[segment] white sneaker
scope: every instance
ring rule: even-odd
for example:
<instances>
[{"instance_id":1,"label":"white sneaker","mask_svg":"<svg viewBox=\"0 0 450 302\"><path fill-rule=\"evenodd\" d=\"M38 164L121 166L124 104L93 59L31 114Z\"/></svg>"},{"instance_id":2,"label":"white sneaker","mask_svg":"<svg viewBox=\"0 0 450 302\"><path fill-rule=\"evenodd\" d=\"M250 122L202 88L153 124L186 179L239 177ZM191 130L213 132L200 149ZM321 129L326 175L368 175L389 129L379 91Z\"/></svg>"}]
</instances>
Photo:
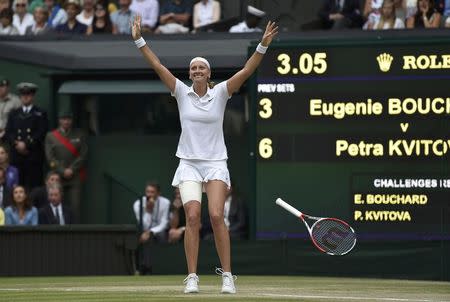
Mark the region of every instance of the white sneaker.
<instances>
[{"instance_id":1,"label":"white sneaker","mask_svg":"<svg viewBox=\"0 0 450 302\"><path fill-rule=\"evenodd\" d=\"M231 274L231 272L222 272L224 271L220 268L216 268L216 272L217 274L222 276L222 288L221 293L228 294L235 294L236 292L236 288L234 284L234 282L237 278L237 276Z\"/></svg>"},{"instance_id":2,"label":"white sneaker","mask_svg":"<svg viewBox=\"0 0 450 302\"><path fill-rule=\"evenodd\" d=\"M199 291L198 282L199 284L199 277L195 274L197 273L191 273L184 279L183 283L186 284L184 291L184 293L198 293Z\"/></svg>"}]
</instances>

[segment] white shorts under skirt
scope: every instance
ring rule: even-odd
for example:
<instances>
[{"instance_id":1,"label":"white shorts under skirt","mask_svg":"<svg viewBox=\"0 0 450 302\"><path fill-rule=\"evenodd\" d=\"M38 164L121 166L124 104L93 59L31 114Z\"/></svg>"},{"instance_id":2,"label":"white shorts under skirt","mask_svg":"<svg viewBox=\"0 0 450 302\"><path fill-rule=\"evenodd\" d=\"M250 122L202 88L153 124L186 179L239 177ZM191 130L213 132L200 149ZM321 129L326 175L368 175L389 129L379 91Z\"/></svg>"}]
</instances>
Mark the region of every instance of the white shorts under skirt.
<instances>
[{"instance_id":1,"label":"white shorts under skirt","mask_svg":"<svg viewBox=\"0 0 450 302\"><path fill-rule=\"evenodd\" d=\"M206 183L210 180L220 180L224 182L229 189L231 186L231 182L226 160L194 160L180 159L179 165L176 171L172 182L172 186L178 187L181 182L186 181L197 181L202 183ZM204 186L203 189L204 192Z\"/></svg>"}]
</instances>

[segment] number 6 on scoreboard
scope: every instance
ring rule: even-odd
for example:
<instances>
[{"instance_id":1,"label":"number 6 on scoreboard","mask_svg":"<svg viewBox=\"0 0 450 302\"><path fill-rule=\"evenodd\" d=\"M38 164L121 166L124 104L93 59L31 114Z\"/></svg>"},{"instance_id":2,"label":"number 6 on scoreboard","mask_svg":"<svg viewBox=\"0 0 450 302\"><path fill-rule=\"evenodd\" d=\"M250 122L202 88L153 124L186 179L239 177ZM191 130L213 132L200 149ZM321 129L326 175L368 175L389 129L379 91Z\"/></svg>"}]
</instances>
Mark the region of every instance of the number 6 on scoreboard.
<instances>
[{"instance_id":1,"label":"number 6 on scoreboard","mask_svg":"<svg viewBox=\"0 0 450 302\"><path fill-rule=\"evenodd\" d=\"M352 227L351 227L345 222L336 218L323 218L310 216L301 212L280 198L278 198L275 203L282 207L294 215L300 218L304 223L309 233L314 245L321 251L330 255L344 255L350 252L354 247L356 243L356 235ZM306 221L305 218L316 221L310 227Z\"/></svg>"}]
</instances>

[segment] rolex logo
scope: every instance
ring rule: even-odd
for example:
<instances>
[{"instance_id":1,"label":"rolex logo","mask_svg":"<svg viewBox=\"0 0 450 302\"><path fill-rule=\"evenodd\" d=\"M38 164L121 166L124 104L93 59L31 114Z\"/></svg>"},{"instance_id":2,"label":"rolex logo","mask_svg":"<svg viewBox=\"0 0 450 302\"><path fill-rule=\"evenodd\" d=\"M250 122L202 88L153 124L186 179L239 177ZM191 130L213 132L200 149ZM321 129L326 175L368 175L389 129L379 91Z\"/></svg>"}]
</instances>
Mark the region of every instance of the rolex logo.
<instances>
[{"instance_id":1,"label":"rolex logo","mask_svg":"<svg viewBox=\"0 0 450 302\"><path fill-rule=\"evenodd\" d=\"M387 53L383 53L379 55L378 54L377 59L379 67L382 72L387 72L390 70L391 64L394 58L389 54Z\"/></svg>"}]
</instances>

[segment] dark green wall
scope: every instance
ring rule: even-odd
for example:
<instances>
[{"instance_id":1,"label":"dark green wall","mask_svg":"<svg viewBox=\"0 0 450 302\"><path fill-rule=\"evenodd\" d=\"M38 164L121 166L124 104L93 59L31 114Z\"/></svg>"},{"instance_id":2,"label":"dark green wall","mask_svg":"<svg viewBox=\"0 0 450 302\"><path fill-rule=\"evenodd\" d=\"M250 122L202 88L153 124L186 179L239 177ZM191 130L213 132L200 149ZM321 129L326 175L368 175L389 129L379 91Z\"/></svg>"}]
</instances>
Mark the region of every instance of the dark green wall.
<instances>
[{"instance_id":1,"label":"dark green wall","mask_svg":"<svg viewBox=\"0 0 450 302\"><path fill-rule=\"evenodd\" d=\"M161 194L171 199L173 195L173 188L171 182L178 163L175 153L178 141L178 135L165 136L161 135L138 136L129 134L130 135L117 135L90 137L89 143L88 178L85 197L83 204L83 223L135 223L132 210L132 205L138 194L142 194L147 180L157 180L161 185ZM226 141L229 153L229 166L232 182L237 184L246 197L248 194L248 168L246 156L248 147L246 138L228 138Z\"/></svg>"},{"instance_id":2,"label":"dark green wall","mask_svg":"<svg viewBox=\"0 0 450 302\"><path fill-rule=\"evenodd\" d=\"M37 84L39 87L36 97L36 104L48 110L50 110L48 114L52 114L52 108L50 108L51 94L52 88L50 79L45 76L52 72L53 70L47 68L41 67L15 62L3 60L0 60L0 74L6 77L10 80L11 85L11 92L16 93L16 85L21 82L31 82Z\"/></svg>"}]
</instances>

